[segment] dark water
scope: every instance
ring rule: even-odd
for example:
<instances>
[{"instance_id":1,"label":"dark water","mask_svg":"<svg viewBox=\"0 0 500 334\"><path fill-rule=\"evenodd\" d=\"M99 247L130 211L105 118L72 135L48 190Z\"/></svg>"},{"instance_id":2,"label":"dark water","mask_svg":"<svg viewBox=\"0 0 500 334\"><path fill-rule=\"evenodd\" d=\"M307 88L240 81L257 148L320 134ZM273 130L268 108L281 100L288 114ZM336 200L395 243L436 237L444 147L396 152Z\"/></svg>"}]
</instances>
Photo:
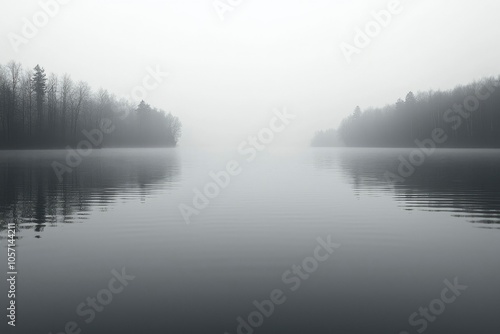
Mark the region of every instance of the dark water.
<instances>
[{"instance_id":1,"label":"dark water","mask_svg":"<svg viewBox=\"0 0 500 334\"><path fill-rule=\"evenodd\" d=\"M64 151L30 152L0 152L1 267L7 273L6 223L16 222L18 230L17 327L11 329L2 313L2 333L62 333L67 322L75 321L84 333L237 333L237 317L247 318L256 309L252 302L269 299L271 291L279 288L286 298L259 327L243 333L418 333L426 324L425 333L498 333L500 329L500 173L500 151L445 150L436 152L403 184L388 184L383 176L386 171L396 171L397 155L410 153L404 150L365 150L313 149L262 153L256 161L249 163L233 152L207 152L176 149L152 150L102 150L94 152L60 182L51 168L51 162L64 160ZM209 172L222 170L231 158L240 162L242 170L187 226L179 210L179 204L192 204L195 188L201 189L210 179ZM79 305L108 287L114 269L136 277L89 322L75 312ZM330 234L332 241L341 245L292 291L293 284L282 281L282 274L314 254L318 237L326 240ZM417 314L418 325L409 325L408 318L421 307L438 306L447 279L452 284L455 280L468 287L429 320ZM7 308L6 282L2 279L1 290L2 309Z\"/></svg>"}]
</instances>

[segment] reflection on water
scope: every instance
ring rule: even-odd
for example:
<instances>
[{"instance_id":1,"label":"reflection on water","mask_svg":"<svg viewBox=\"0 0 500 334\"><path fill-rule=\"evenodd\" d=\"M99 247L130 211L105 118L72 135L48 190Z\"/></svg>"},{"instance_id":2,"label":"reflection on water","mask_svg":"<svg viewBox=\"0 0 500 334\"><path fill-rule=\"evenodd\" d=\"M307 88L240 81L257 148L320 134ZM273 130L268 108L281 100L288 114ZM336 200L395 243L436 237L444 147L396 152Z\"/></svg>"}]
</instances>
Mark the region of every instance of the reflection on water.
<instances>
[{"instance_id":1,"label":"reflection on water","mask_svg":"<svg viewBox=\"0 0 500 334\"><path fill-rule=\"evenodd\" d=\"M109 150L103 149L94 151L90 156L83 158L82 163L73 169L71 173L65 173L62 182L59 181L52 167L54 160L65 165L66 151L21 151L3 152L0 156L0 223L0 231L5 230L7 222L15 221L20 229L32 229L36 232L43 232L44 226L78 222L86 219L93 209L104 211L115 202L138 198L144 200L157 190L176 186L180 172L176 150L170 149L152 151L145 149L125 149Z\"/></svg>"},{"instance_id":2,"label":"reflection on water","mask_svg":"<svg viewBox=\"0 0 500 334\"><path fill-rule=\"evenodd\" d=\"M315 161L317 168L339 168L345 176L352 180L352 186L356 194L367 194L375 196L388 192L406 210L419 210L433 212L448 212L457 217L463 217L483 228L492 228L500 223L500 150L439 150L429 157L424 164L418 167L413 175L407 178L404 183L390 184L384 177L386 171L397 173L399 154L407 158L411 150L393 149L379 150L361 149L341 150L316 151Z\"/></svg>"},{"instance_id":3,"label":"reflection on water","mask_svg":"<svg viewBox=\"0 0 500 334\"><path fill-rule=\"evenodd\" d=\"M409 315L439 297L445 279L452 280L456 277L469 287L424 333L496 333L500 327L498 290L500 242L498 230L471 228L476 226L488 228L498 227L498 151L438 151L406 183L394 186L383 179L386 169L394 170L398 154L404 150L366 150L314 149L291 153L287 151L264 151L251 165L233 152L196 152L184 149L166 150L102 150L94 152L60 184L50 166L53 158L64 159L64 152L0 152L0 211L4 220L16 220L23 236L19 243L19 322L14 331L0 324L0 333L61 333L68 321L76 321L84 333L236 333L237 318L255 311L254 301L268 299L273 288L285 290L287 299L254 333L290 333L346 334L418 332L408 322ZM208 172L223 170L230 159L239 159L243 170L189 225L185 224L178 208L179 203L192 203L194 191L212 180ZM111 270L123 268L136 279L88 324L74 312L78 305L107 286ZM315 248L317 237L329 237L342 246L293 292L282 281L283 273L304 261ZM7 291L7 280L0 282L0 291ZM6 259L6 248L1 246L0 258Z\"/></svg>"},{"instance_id":4,"label":"reflection on water","mask_svg":"<svg viewBox=\"0 0 500 334\"><path fill-rule=\"evenodd\" d=\"M177 152L172 149L161 150L159 155L152 150L102 150L96 151L71 172L64 175L63 181L59 182L51 164L54 160L64 163L66 151L41 151L1 152L0 161L0 231L5 230L5 222L16 221L21 229L32 229L36 232L42 232L45 226L84 221L93 209L104 211L115 202L136 199L143 201L157 191L179 186L181 168ZM386 171L397 172L398 155L408 156L410 150L398 149L316 149L313 154L315 166L320 169L333 169L352 185L354 193L359 196L365 195L376 196L387 193L406 210L417 210L433 212L448 212L457 217L463 217L483 228L495 228L500 222L500 150L440 150L427 159L422 166L417 167L416 172L403 183L389 184L384 177Z\"/></svg>"}]
</instances>

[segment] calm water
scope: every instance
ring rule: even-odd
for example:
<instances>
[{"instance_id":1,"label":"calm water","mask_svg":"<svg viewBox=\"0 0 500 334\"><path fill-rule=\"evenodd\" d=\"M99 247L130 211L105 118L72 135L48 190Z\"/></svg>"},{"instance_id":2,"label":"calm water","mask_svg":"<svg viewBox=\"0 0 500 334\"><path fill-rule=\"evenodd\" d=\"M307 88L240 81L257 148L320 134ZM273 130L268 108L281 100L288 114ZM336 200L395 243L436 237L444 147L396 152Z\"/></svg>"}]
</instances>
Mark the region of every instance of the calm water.
<instances>
[{"instance_id":1,"label":"calm water","mask_svg":"<svg viewBox=\"0 0 500 334\"><path fill-rule=\"evenodd\" d=\"M65 152L0 152L1 267L6 272L6 222L17 222L19 230L18 249L18 316L15 331L7 325L2 313L2 333L60 333L68 321L76 321L84 333L236 333L238 316L245 318L255 309L251 302L268 299L272 289L282 289L287 299L254 333L416 333L422 326L409 326L408 317L441 296L445 278L469 287L433 321L428 321L427 333L499 333L500 321L500 151L443 150L436 153L403 184L391 185L383 177L386 170L395 171L398 154L409 154L404 150L375 150L309 149L298 151L279 150L263 153L254 162L248 163L234 152L206 152L183 149L127 150L102 149L95 152L60 183L49 165L55 160L63 161ZM200 189L211 180L208 172L222 170L231 158L241 162L242 172L187 225L178 208L180 203L191 204L195 187ZM318 237L328 237L342 245L292 292L282 280L283 273L313 254ZM113 268L136 276L88 325L75 311L78 305L108 286ZM6 282L1 280L2 310L6 307Z\"/></svg>"}]
</instances>

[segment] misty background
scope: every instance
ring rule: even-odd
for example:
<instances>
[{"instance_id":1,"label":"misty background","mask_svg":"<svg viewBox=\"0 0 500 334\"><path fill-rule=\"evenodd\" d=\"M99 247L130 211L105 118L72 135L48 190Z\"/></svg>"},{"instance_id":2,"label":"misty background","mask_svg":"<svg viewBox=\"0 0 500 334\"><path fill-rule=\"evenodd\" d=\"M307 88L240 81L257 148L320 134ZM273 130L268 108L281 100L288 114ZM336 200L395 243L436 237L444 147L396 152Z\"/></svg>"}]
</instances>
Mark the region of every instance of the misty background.
<instances>
[{"instance_id":1,"label":"misty background","mask_svg":"<svg viewBox=\"0 0 500 334\"><path fill-rule=\"evenodd\" d=\"M410 91L443 90L499 73L496 63L500 56L500 48L494 42L500 37L499 2L491 0L473 1L401 1L403 12L393 17L392 21L349 65L339 47L342 42L352 43L357 27L362 28L372 19L371 12L387 8L388 1L273 1L255 0L243 2L221 20L210 0L172 1L74 0L62 5L58 14L16 53L5 36L10 32L20 34L24 17L29 19L41 9L37 1L1 0L10 9L0 11L4 39L0 39L0 64L14 59L30 69L39 64L49 73L70 74L74 81L86 81L95 90L102 87L119 96L128 95L135 86L140 85L149 67L159 67L170 75L157 89L148 92L146 102L176 115L184 123L180 146L225 146L236 147L239 142L268 124L273 108L286 107L297 116L296 122L272 145L308 145L315 131L335 127L359 105L363 109L383 106L405 96Z\"/></svg>"}]
</instances>

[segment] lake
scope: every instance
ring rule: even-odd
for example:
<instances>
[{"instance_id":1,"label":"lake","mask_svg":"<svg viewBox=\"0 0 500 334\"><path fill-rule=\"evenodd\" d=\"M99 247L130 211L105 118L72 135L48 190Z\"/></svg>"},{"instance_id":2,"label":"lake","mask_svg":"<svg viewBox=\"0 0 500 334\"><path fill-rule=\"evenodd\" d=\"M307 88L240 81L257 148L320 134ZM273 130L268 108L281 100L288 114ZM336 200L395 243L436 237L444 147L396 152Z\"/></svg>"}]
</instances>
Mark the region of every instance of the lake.
<instances>
[{"instance_id":1,"label":"lake","mask_svg":"<svg viewBox=\"0 0 500 334\"><path fill-rule=\"evenodd\" d=\"M84 158L59 180L52 166L54 161L65 163L66 151L0 151L0 203L1 267L7 272L7 223L17 223L17 317L15 330L2 321L2 333L173 333L421 333L497 333L500 328L500 150L436 150L404 183L388 184L383 173L397 170L398 156L410 154L406 149L278 149L261 152L252 163L231 150L209 151L179 148L175 149L101 149ZM238 162L238 173L219 180L225 187L214 185L213 175L225 175L229 161ZM179 207L190 208L188 225ZM1 280L3 302L9 286ZM208 197L203 189L210 183Z\"/></svg>"}]
</instances>

